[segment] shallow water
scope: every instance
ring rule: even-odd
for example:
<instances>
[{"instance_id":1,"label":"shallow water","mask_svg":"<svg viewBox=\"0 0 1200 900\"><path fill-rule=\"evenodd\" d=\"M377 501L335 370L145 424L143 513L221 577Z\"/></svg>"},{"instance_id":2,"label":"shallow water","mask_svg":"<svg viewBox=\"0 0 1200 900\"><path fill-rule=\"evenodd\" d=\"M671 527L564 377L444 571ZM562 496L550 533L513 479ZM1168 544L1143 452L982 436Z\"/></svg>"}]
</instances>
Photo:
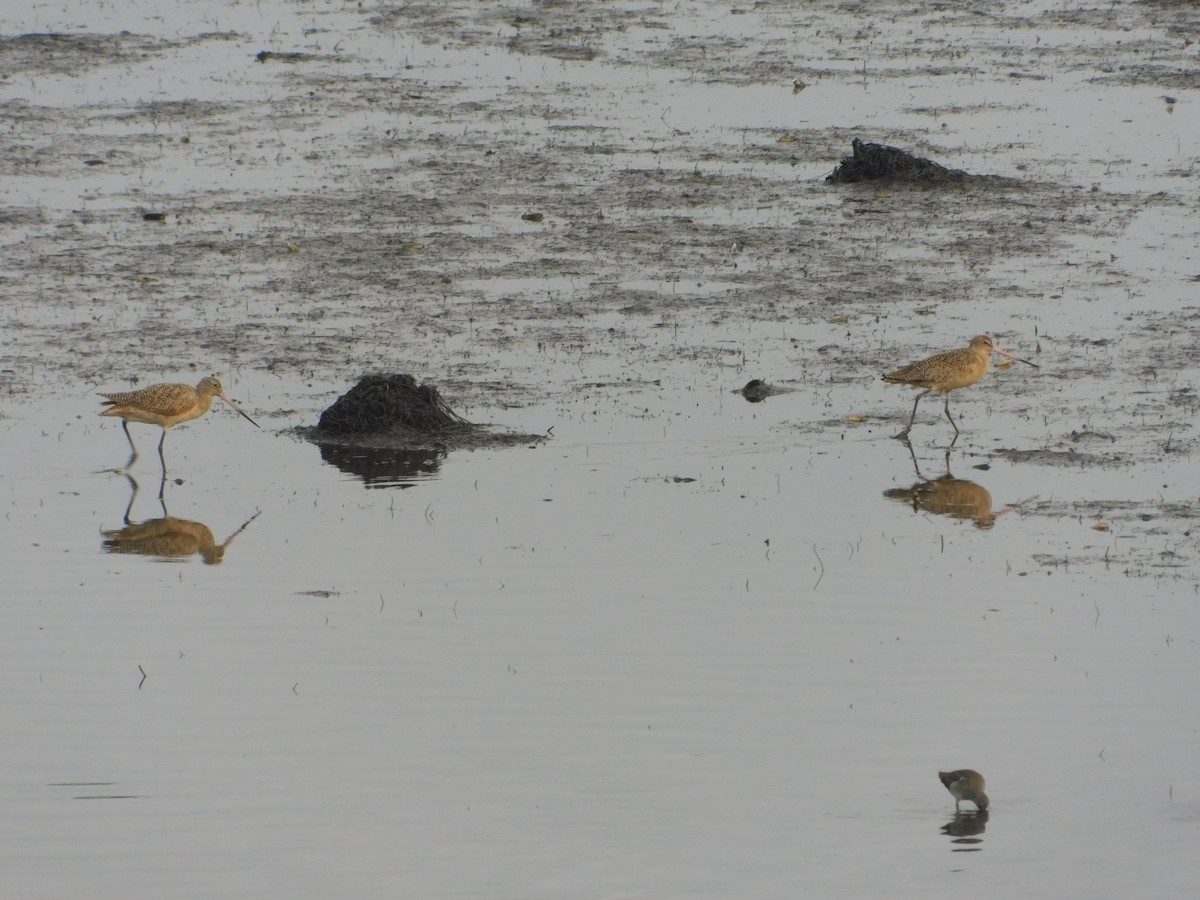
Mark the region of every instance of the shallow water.
<instances>
[{"instance_id":1,"label":"shallow water","mask_svg":"<svg viewBox=\"0 0 1200 900\"><path fill-rule=\"evenodd\" d=\"M11 57L2 95L15 120L0 185L11 206L0 251L7 317L1 424L7 629L0 638L5 785L0 852L12 896L251 896L638 897L1183 895L1194 882L1198 596L1195 448L1194 119L1182 4L1084 11L1069 4L988 4L972 15L920 10L873 16L839 4L665 7L449 4L385 9L262 3L181 5L172 13L38 7L3 30L115 35L108 55ZM295 435L367 368L428 376L467 418L551 439L516 447L420 454L365 480ZM216 372L261 431L222 407L170 434L161 504L155 428L131 426L143 455L125 477L126 441L91 392ZM911 451L893 439L914 399L877 374L985 331L1042 368L1000 368L950 401L963 433L953 447L938 397L922 401ZM902 145L956 167L1029 180L953 191L830 187L820 181L856 135ZM936 771L969 766L987 775L991 815L958 817ZM753 405L734 392L753 376L791 390ZM255 62L261 49L312 54L310 60Z\"/></svg>"}]
</instances>

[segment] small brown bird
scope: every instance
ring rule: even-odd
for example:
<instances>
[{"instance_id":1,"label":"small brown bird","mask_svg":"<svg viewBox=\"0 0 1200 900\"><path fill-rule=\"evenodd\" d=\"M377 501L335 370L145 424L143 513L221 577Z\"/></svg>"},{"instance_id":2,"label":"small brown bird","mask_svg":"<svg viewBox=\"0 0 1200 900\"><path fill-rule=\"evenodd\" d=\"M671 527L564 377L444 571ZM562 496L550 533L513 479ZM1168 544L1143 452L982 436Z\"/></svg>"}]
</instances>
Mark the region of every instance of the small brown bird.
<instances>
[{"instance_id":1,"label":"small brown bird","mask_svg":"<svg viewBox=\"0 0 1200 900\"><path fill-rule=\"evenodd\" d=\"M99 415L120 417L132 454L125 468L129 468L137 458L138 453L128 429L129 421L160 426L163 430L159 445L159 455L165 473L165 459L162 452L166 434L171 427L204 415L210 408L214 398L219 397L257 428L256 423L229 398L216 377L209 376L201 380L194 388L188 385L172 383L153 385L133 392L99 393L105 400L101 402L108 407Z\"/></svg>"},{"instance_id":2,"label":"small brown bird","mask_svg":"<svg viewBox=\"0 0 1200 900\"><path fill-rule=\"evenodd\" d=\"M949 396L951 391L974 384L985 376L990 366L990 353L996 353L1037 368L1037 364L1019 358L995 345L987 335L973 337L968 347L941 353L882 376L883 380L890 383L904 384L925 389L916 399L908 425L894 437L906 440L913 424L919 401L932 391L940 391L946 395L945 414L954 428L957 437L959 430L949 412Z\"/></svg>"},{"instance_id":3,"label":"small brown bird","mask_svg":"<svg viewBox=\"0 0 1200 900\"><path fill-rule=\"evenodd\" d=\"M985 779L980 773L969 769L962 769L949 772L939 772L939 778L948 791L956 798L956 811L961 801L966 800L975 803L979 810L986 810L990 802L985 791Z\"/></svg>"}]
</instances>

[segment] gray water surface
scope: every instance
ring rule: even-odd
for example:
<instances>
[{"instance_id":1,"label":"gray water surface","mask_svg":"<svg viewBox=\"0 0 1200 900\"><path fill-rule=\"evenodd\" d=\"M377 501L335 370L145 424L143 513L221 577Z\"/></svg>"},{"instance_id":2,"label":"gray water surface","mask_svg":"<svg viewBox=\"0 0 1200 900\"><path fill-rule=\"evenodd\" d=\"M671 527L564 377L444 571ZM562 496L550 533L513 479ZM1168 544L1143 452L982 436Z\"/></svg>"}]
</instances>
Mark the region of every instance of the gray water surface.
<instances>
[{"instance_id":1,"label":"gray water surface","mask_svg":"<svg viewBox=\"0 0 1200 900\"><path fill-rule=\"evenodd\" d=\"M71 3L1 16L9 151L0 171L7 212L0 252L5 330L0 421L5 630L0 635L3 893L15 897L1184 897L1196 884L1197 770L1196 291L1194 11L1188 4L991 3L969 10L804 4L435 4L372 8L273 1L116 8ZM470 419L549 439L493 449L431 451L365 480L295 434L367 371L414 372ZM214 371L261 431L223 407L169 433L162 502L154 427L130 426L143 455L125 476L126 441L93 392L198 378ZM895 440L914 398L878 375L979 333L1042 366L1001 368L951 399L958 441L934 396L922 402L909 448ZM950 189L825 185L853 136L900 145L954 167L1011 178ZM986 774L992 808L958 815L936 772L965 766ZM735 392L756 376L789 390L754 405Z\"/></svg>"}]
</instances>

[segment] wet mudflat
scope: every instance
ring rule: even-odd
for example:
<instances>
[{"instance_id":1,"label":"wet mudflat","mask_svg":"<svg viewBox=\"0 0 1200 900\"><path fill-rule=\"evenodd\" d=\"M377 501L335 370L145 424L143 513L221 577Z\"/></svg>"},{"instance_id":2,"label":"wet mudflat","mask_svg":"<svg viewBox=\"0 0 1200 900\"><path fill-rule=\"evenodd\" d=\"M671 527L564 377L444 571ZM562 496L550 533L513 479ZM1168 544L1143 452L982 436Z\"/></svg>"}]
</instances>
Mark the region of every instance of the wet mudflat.
<instances>
[{"instance_id":1,"label":"wet mudflat","mask_svg":"<svg viewBox=\"0 0 1200 900\"><path fill-rule=\"evenodd\" d=\"M1191 3L985 3L963 8L843 4L334 4L184 4L154 13L72 6L0 19L6 151L0 158L5 353L0 371L6 549L4 870L15 896L725 896L1176 895L1194 882L1197 639L1197 363L1196 10ZM482 449L329 450L296 436L365 372L414 373L468 419L550 439ZM124 477L125 440L92 393L212 374L264 429L258 432L225 408L170 433L161 502L154 429L132 425L144 457ZM958 442L935 396L922 401L909 448L889 438L906 423L913 396L878 375L982 333L1042 366L1002 368L952 398ZM982 178L941 186L825 183L855 137L899 146ZM936 771L967 766L987 775L991 814L958 817ZM752 405L735 392L754 377L784 390Z\"/></svg>"}]
</instances>

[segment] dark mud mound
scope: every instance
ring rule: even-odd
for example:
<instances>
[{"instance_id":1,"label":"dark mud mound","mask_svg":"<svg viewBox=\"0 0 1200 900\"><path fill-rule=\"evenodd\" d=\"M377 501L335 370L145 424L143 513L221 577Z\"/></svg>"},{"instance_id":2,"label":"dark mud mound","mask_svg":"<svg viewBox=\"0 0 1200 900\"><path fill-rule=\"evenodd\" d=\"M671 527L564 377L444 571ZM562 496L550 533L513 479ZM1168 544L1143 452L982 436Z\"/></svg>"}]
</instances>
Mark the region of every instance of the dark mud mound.
<instances>
[{"instance_id":1,"label":"dark mud mound","mask_svg":"<svg viewBox=\"0 0 1200 900\"><path fill-rule=\"evenodd\" d=\"M867 143L855 138L852 142L853 155L843 158L839 166L825 179L829 182L844 183L880 181L960 182L966 179L967 174L959 170L950 169L930 160L915 156L901 149L877 143Z\"/></svg>"},{"instance_id":2,"label":"dark mud mound","mask_svg":"<svg viewBox=\"0 0 1200 900\"><path fill-rule=\"evenodd\" d=\"M550 435L513 432L470 422L453 410L432 384L419 384L412 375L367 375L323 412L315 429L296 429L297 433L318 444L326 461L373 484L400 484L411 478L436 472L441 460L450 449L477 449L485 447L534 446L547 439Z\"/></svg>"},{"instance_id":3,"label":"dark mud mound","mask_svg":"<svg viewBox=\"0 0 1200 900\"><path fill-rule=\"evenodd\" d=\"M318 430L326 435L340 437L360 435L401 434L412 435L442 435L470 432L475 426L454 412L442 398L436 388L428 384L418 385L412 375L368 375L323 412L318 423Z\"/></svg>"}]
</instances>

